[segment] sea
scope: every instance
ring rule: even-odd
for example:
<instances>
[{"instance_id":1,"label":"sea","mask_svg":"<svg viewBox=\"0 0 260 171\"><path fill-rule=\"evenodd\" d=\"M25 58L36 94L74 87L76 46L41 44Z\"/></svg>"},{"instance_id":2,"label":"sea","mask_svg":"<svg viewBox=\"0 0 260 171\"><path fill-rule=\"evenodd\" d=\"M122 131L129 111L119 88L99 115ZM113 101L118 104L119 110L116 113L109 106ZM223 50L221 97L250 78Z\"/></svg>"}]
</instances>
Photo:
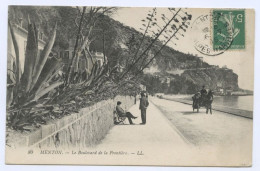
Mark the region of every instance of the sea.
<instances>
[{"instance_id":1,"label":"sea","mask_svg":"<svg viewBox=\"0 0 260 171\"><path fill-rule=\"evenodd\" d=\"M231 108L241 109L244 110L253 111L253 96L251 95L247 95L249 96L214 96L213 105L223 106ZM162 95L168 98L172 98L174 99L178 98L191 101L191 96L193 95L168 95L160 94L158 95Z\"/></svg>"},{"instance_id":2,"label":"sea","mask_svg":"<svg viewBox=\"0 0 260 171\"><path fill-rule=\"evenodd\" d=\"M213 105L216 104L216 105L225 106L233 108L242 109L246 110L253 111L253 96L215 96L213 101Z\"/></svg>"}]
</instances>

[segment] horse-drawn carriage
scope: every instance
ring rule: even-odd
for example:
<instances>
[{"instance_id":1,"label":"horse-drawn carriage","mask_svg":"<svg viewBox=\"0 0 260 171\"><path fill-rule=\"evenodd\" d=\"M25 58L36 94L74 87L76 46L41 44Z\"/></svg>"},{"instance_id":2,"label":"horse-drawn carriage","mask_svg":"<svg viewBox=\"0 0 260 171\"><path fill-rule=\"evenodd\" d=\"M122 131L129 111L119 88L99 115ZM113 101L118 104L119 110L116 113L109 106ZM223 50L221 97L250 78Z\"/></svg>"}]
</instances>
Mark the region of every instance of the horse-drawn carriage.
<instances>
[{"instance_id":1,"label":"horse-drawn carriage","mask_svg":"<svg viewBox=\"0 0 260 171\"><path fill-rule=\"evenodd\" d=\"M211 105L213 101L213 95L201 95L200 93L196 93L192 98L193 103L192 105L193 109L193 113L196 108L198 113L199 112L200 107L204 107L206 108L206 112L207 114L209 109L211 114L212 114L212 110L211 106L213 105Z\"/></svg>"}]
</instances>

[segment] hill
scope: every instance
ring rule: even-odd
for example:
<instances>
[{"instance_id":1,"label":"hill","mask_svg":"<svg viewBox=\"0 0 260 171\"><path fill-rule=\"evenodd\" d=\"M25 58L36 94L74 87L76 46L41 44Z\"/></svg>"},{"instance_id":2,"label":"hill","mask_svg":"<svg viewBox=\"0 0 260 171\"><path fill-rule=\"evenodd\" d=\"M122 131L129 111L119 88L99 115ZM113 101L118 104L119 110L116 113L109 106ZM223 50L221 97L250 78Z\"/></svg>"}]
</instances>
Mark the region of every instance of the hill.
<instances>
[{"instance_id":1,"label":"hill","mask_svg":"<svg viewBox=\"0 0 260 171\"><path fill-rule=\"evenodd\" d=\"M148 91L154 93L158 92L171 93L194 93L199 90L202 85L206 85L206 87L218 91L222 89L233 91L239 90L238 83L238 75L228 68L220 68L217 66L210 65L197 56L180 52L170 47L166 46L156 58L143 73L143 84L147 86ZM58 23L57 37L55 42L54 49L59 50L66 50L71 39L75 38L77 28L74 23L74 20L77 12L76 8L70 7L48 7L26 6L9 6L9 19L13 22L18 22L19 18L23 18L23 27L26 28L28 15L44 33L46 37L50 34L49 32L56 22ZM108 57L108 61L111 66L118 64L125 66L128 64L128 57L135 53L131 43L132 38L136 42L141 39L142 33L107 16L104 16L95 26L93 33L94 40L90 45L90 50L93 51L105 52L106 56ZM153 55L155 49L151 49L151 55ZM146 37L145 40L148 41L150 37ZM156 42L159 46L162 42Z\"/></svg>"}]
</instances>

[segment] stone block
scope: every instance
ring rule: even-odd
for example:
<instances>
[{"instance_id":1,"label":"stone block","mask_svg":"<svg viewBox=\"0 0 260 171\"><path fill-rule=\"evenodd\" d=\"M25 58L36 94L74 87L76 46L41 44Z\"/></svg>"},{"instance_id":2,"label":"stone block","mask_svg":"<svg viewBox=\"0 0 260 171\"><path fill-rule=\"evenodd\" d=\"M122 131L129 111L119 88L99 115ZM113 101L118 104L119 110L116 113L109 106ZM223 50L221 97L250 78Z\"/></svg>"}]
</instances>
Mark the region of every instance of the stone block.
<instances>
[{"instance_id":1,"label":"stone block","mask_svg":"<svg viewBox=\"0 0 260 171\"><path fill-rule=\"evenodd\" d=\"M32 145L37 142L41 140L42 138L42 133L40 128L39 130L37 130L31 134L29 135L28 136L28 146Z\"/></svg>"},{"instance_id":2,"label":"stone block","mask_svg":"<svg viewBox=\"0 0 260 171\"><path fill-rule=\"evenodd\" d=\"M29 137L27 136L21 136L18 142L17 143L17 147L21 147L28 146L29 142Z\"/></svg>"},{"instance_id":3,"label":"stone block","mask_svg":"<svg viewBox=\"0 0 260 171\"><path fill-rule=\"evenodd\" d=\"M44 138L48 136L56 131L56 125L54 124L51 124L47 125L42 125L41 129L42 133L42 138Z\"/></svg>"},{"instance_id":4,"label":"stone block","mask_svg":"<svg viewBox=\"0 0 260 171\"><path fill-rule=\"evenodd\" d=\"M56 130L58 130L65 126L66 122L65 124L65 118L61 118L63 119L59 119L55 124L56 126Z\"/></svg>"}]
</instances>

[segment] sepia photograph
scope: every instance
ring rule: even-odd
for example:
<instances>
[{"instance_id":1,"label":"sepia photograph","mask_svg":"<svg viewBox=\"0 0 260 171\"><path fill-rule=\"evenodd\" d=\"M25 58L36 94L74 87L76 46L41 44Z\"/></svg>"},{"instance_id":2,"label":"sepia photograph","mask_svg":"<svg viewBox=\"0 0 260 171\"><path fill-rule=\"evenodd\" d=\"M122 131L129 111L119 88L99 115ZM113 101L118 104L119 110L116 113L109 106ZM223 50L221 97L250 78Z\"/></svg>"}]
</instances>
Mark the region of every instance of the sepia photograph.
<instances>
[{"instance_id":1,"label":"sepia photograph","mask_svg":"<svg viewBox=\"0 0 260 171\"><path fill-rule=\"evenodd\" d=\"M192 8L170 7L130 7L108 6L60 6L8 5L7 46L5 146L5 164L30 164L132 166L200 166L251 167L253 154L254 82L255 13L254 9L244 8Z\"/></svg>"}]
</instances>

